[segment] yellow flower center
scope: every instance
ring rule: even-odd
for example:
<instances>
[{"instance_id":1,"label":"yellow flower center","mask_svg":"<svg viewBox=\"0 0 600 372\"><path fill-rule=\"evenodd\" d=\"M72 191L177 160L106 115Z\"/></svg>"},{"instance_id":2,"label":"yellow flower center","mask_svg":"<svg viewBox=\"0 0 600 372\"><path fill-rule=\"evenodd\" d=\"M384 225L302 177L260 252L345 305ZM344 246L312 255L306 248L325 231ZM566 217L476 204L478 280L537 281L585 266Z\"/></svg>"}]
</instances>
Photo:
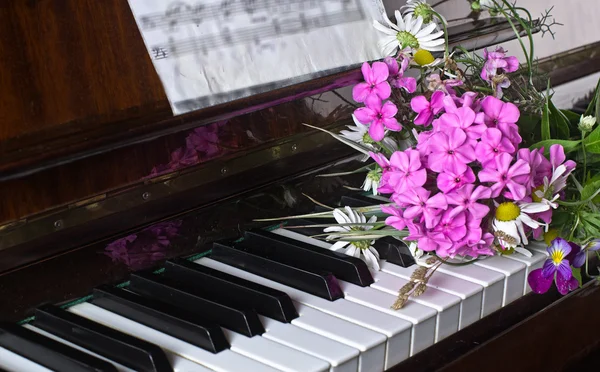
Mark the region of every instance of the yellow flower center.
<instances>
[{"instance_id":1,"label":"yellow flower center","mask_svg":"<svg viewBox=\"0 0 600 372\"><path fill-rule=\"evenodd\" d=\"M554 264L557 265L561 263L564 258L564 254L563 252L559 250L554 250L556 251L553 251L550 257Z\"/></svg>"},{"instance_id":2,"label":"yellow flower center","mask_svg":"<svg viewBox=\"0 0 600 372\"><path fill-rule=\"evenodd\" d=\"M504 222L516 220L520 213L520 209L515 203L509 202L501 203L496 210L496 219Z\"/></svg>"},{"instance_id":3,"label":"yellow flower center","mask_svg":"<svg viewBox=\"0 0 600 372\"><path fill-rule=\"evenodd\" d=\"M362 240L360 241L356 241L352 242L353 245L361 250L367 250L370 246L371 241L367 240Z\"/></svg>"},{"instance_id":4,"label":"yellow flower center","mask_svg":"<svg viewBox=\"0 0 600 372\"><path fill-rule=\"evenodd\" d=\"M538 203L541 202L542 198L537 195L537 191L543 191L544 186L542 185L537 187L532 190L532 199L533 201Z\"/></svg>"},{"instance_id":5,"label":"yellow flower center","mask_svg":"<svg viewBox=\"0 0 600 372\"><path fill-rule=\"evenodd\" d=\"M427 65L431 63L435 60L434 56L428 51L423 49L419 49L414 55L414 60L418 65L422 66Z\"/></svg>"},{"instance_id":6,"label":"yellow flower center","mask_svg":"<svg viewBox=\"0 0 600 372\"><path fill-rule=\"evenodd\" d=\"M559 235L558 230L556 229L549 229L547 233L546 231L544 234L544 241L548 247L549 246L550 246L553 240L557 238Z\"/></svg>"}]
</instances>

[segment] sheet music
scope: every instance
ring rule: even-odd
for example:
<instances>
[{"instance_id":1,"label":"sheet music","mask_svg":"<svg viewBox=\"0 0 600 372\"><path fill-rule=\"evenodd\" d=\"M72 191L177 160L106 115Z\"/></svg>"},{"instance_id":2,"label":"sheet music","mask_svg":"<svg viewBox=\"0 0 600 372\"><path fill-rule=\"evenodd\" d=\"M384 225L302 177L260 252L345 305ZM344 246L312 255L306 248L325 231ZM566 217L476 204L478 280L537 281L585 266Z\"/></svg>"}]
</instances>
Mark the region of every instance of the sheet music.
<instances>
[{"instance_id":1,"label":"sheet music","mask_svg":"<svg viewBox=\"0 0 600 372\"><path fill-rule=\"evenodd\" d=\"M384 10L382 0L129 0L130 6L175 115L181 114L329 74L344 68L383 57L377 46L378 35L372 26L373 19L380 19Z\"/></svg>"}]
</instances>

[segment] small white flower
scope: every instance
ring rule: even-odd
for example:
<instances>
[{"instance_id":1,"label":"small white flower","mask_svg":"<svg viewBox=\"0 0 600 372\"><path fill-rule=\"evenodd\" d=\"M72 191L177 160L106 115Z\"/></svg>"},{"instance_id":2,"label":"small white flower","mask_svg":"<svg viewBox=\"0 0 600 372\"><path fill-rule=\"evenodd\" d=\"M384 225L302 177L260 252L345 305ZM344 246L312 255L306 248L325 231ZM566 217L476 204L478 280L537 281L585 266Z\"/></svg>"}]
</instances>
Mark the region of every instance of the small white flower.
<instances>
[{"instance_id":1,"label":"small white flower","mask_svg":"<svg viewBox=\"0 0 600 372\"><path fill-rule=\"evenodd\" d=\"M590 116L586 116L582 115L580 119L579 125L578 125L581 132L591 132L597 120L596 117Z\"/></svg>"},{"instance_id":2,"label":"small white flower","mask_svg":"<svg viewBox=\"0 0 600 372\"><path fill-rule=\"evenodd\" d=\"M380 168L375 169L368 172L362 187L365 192L372 190L373 195L378 195L378 188L381 180L382 172Z\"/></svg>"},{"instance_id":3,"label":"small white flower","mask_svg":"<svg viewBox=\"0 0 600 372\"><path fill-rule=\"evenodd\" d=\"M415 18L411 14L407 14L403 19L399 11L395 12L397 24L392 23L386 15L382 15L388 25L387 27L374 20L374 27L379 31L386 35L379 42L379 46L385 55L389 56L394 55L398 49L410 48L414 50L422 49L430 51L442 51L445 49L443 35L443 31L433 32L437 29L437 24L431 23L424 25L423 17L419 16Z\"/></svg>"},{"instance_id":4,"label":"small white flower","mask_svg":"<svg viewBox=\"0 0 600 372\"><path fill-rule=\"evenodd\" d=\"M331 246L329 250L338 251L344 251L345 254L361 259L366 262L368 266L378 270L380 269L379 260L380 259L378 251L372 246L375 240L361 239L361 235L356 235L356 241L338 241ZM373 216L367 220L364 215L353 210L349 207L345 207L345 213L340 209L335 209L332 213L338 224L360 224L373 223L377 221L377 217ZM324 232L332 232L333 234L326 237L326 240L333 240L339 237L335 232L343 232L341 233L352 232L367 231L373 228L373 226L345 226L335 225L324 229Z\"/></svg>"},{"instance_id":5,"label":"small white flower","mask_svg":"<svg viewBox=\"0 0 600 372\"><path fill-rule=\"evenodd\" d=\"M534 220L528 214L540 213L549 210L551 206L541 203L524 203L518 204L511 202L506 202L499 205L496 210L496 215L493 221L493 228L500 243L504 249L512 249L529 257L533 256L530 252L522 247L528 244L528 240L524 230L524 224L533 229L539 228L541 226L548 226L545 224Z\"/></svg>"}]
</instances>

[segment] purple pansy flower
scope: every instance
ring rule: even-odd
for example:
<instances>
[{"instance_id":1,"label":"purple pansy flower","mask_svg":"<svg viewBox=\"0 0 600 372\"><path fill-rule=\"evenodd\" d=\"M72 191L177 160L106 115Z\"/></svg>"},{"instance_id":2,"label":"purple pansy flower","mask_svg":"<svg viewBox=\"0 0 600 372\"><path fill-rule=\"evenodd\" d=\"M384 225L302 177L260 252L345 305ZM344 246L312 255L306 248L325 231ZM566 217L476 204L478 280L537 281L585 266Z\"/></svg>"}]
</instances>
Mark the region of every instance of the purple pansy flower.
<instances>
[{"instance_id":1,"label":"purple pansy flower","mask_svg":"<svg viewBox=\"0 0 600 372\"><path fill-rule=\"evenodd\" d=\"M558 291L564 295L578 287L578 283L577 279L573 277L570 264L567 258L572 249L571 245L565 240L561 238L556 238L547 249L549 257L544 263L543 268L534 270L528 275L528 282L533 292L540 294L548 291L553 281L555 281Z\"/></svg>"}]
</instances>

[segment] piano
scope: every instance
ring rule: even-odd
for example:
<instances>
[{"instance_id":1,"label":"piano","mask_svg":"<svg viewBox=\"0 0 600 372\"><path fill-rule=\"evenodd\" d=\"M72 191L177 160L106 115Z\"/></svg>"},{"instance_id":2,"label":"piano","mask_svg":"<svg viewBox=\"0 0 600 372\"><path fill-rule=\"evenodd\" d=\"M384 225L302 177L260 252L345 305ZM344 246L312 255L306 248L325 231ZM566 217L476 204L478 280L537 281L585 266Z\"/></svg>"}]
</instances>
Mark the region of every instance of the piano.
<instances>
[{"instance_id":1,"label":"piano","mask_svg":"<svg viewBox=\"0 0 600 372\"><path fill-rule=\"evenodd\" d=\"M435 274L426 293L398 311L390 310L397 292L417 268L405 245L383 239L377 246L383 258L381 271L371 273L361 261L329 252L325 242L312 238L311 221L258 222L262 219L312 212L316 201L327 206L364 205L373 199L354 188L362 182L359 176L321 177L357 167L356 154L323 132L308 129L303 123L336 131L351 123L353 105L349 88L360 76L356 68L174 117L126 0L87 1L65 0L62 7L48 1L8 3L0 7L0 43L5 54L0 60L0 196L0 371L214 371L225 372L294 371L484 371L590 370L589 365L598 365L600 352L600 318L590 313L600 301L600 289L593 279L563 298L553 289L544 295L529 294L525 276L545 259L543 247L535 246L532 259L505 259L462 267L445 267ZM555 88L599 71L600 45L594 44L540 61ZM509 25L494 18L450 28L450 41L472 48L501 43L514 37Z\"/></svg>"}]
</instances>

